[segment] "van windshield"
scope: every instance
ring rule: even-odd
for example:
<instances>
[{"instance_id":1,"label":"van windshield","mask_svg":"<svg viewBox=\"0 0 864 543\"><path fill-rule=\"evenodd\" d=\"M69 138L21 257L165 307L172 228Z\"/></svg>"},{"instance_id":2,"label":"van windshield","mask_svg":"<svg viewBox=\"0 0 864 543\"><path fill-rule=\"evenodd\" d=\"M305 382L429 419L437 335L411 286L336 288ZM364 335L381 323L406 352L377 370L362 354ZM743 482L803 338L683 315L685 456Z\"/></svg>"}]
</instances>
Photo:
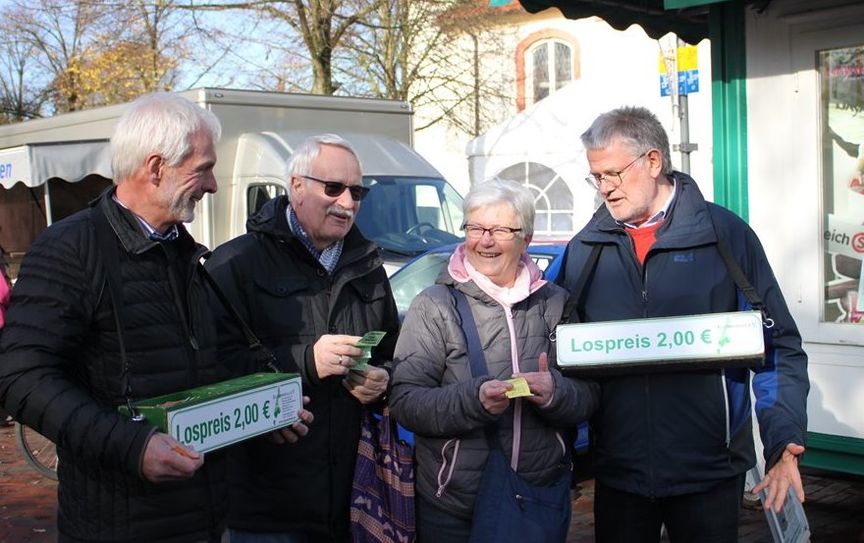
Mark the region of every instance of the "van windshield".
<instances>
[{"instance_id":1,"label":"van windshield","mask_svg":"<svg viewBox=\"0 0 864 543\"><path fill-rule=\"evenodd\" d=\"M364 185L371 189L362 204L355 223L365 237L373 241L384 250L398 255L411 256L439 246L462 241L460 228L462 223L462 198L443 178L402 177L398 176L364 176Z\"/></svg>"}]
</instances>

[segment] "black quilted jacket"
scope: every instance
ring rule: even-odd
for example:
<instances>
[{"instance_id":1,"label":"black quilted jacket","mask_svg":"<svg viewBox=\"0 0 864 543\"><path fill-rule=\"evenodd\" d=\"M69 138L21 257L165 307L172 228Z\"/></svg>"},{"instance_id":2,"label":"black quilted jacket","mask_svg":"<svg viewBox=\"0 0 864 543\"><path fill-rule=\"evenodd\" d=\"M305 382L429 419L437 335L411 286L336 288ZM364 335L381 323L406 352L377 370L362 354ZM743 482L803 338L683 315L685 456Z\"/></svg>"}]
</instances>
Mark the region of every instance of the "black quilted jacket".
<instances>
[{"instance_id":1,"label":"black quilted jacket","mask_svg":"<svg viewBox=\"0 0 864 543\"><path fill-rule=\"evenodd\" d=\"M149 483L139 473L145 445L155 427L130 421L116 410L126 400L121 383L122 367L112 301L107 287L91 207L54 224L41 235L24 258L0 344L0 401L12 414L59 444L59 541L111 541L136 542L217 540L227 503L222 453L208 453L204 466L192 480L163 484ZM124 338L129 361L128 374L132 399L151 397L227 378L216 359L209 305L211 296L195 267L204 251L181 226L181 238L164 246L145 237L135 218L112 201L108 190L93 204L103 209L114 231L112 238L117 244L122 285Z\"/></svg>"},{"instance_id":2,"label":"black quilted jacket","mask_svg":"<svg viewBox=\"0 0 864 543\"><path fill-rule=\"evenodd\" d=\"M281 370L302 374L304 394L312 398L309 407L316 417L308 435L295 444L279 446L263 436L232 447L229 478L231 495L229 527L245 531L303 531L323 540L348 541L350 493L360 429L360 403L343 388L341 376L318 379L311 348L322 334L360 335L375 329L388 333L373 351L372 365L390 364L398 330L397 311L377 247L362 237L355 225L346 236L343 251L331 276L290 231L286 215L287 199L283 196L269 201L247 224L249 232L217 248L206 266L261 341L274 351ZM230 339L234 320L223 316L220 334L230 345L242 345L239 339Z\"/></svg>"}]
</instances>

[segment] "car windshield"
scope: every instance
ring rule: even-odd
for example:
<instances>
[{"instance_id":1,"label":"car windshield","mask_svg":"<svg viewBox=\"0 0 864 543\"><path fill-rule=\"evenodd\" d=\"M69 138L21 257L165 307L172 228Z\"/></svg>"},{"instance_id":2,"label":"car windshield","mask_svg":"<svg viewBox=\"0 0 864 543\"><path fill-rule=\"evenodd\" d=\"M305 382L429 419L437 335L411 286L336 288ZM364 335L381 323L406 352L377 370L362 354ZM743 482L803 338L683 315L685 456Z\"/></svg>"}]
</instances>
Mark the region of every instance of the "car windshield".
<instances>
[{"instance_id":1,"label":"car windshield","mask_svg":"<svg viewBox=\"0 0 864 543\"><path fill-rule=\"evenodd\" d=\"M413 298L424 289L434 284L436 279L449 260L451 252L434 252L422 255L403 268L391 278L391 285L398 312L402 314L407 311Z\"/></svg>"},{"instance_id":2,"label":"car windshield","mask_svg":"<svg viewBox=\"0 0 864 543\"><path fill-rule=\"evenodd\" d=\"M435 251L424 254L411 261L390 278L391 285L399 314L403 317L414 297L426 288L434 284L438 276L447 265L453 249L445 251ZM560 265L560 258L564 248L536 247L529 246L528 252L530 257L544 273L546 279L552 281L556 278Z\"/></svg>"},{"instance_id":3,"label":"car windshield","mask_svg":"<svg viewBox=\"0 0 864 543\"><path fill-rule=\"evenodd\" d=\"M384 250L401 255L413 256L437 247L461 241L462 197L442 178L428 178L385 176L365 176L364 183L370 190L357 216L356 224L366 238L373 241Z\"/></svg>"}]
</instances>

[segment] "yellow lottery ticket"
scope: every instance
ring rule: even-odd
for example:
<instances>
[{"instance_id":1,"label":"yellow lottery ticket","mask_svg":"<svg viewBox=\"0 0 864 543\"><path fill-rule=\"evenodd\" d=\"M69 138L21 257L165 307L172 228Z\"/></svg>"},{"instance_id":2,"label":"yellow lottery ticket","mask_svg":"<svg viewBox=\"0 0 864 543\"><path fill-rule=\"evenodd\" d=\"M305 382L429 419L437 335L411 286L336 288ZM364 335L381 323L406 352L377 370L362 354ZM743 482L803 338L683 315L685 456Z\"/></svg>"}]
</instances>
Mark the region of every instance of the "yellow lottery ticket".
<instances>
[{"instance_id":1,"label":"yellow lottery ticket","mask_svg":"<svg viewBox=\"0 0 864 543\"><path fill-rule=\"evenodd\" d=\"M503 381L513 385L512 389L506 392L506 396L511 399L517 397L532 396L527 381L523 377L519 377Z\"/></svg>"}]
</instances>

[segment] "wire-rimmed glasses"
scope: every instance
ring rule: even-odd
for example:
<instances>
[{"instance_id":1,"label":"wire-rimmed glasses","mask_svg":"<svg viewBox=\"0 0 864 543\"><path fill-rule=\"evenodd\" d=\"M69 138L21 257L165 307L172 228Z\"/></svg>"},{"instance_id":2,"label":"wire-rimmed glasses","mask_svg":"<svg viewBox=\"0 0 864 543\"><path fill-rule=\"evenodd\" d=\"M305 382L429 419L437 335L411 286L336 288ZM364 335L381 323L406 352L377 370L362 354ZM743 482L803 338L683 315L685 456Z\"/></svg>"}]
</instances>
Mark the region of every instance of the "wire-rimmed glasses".
<instances>
[{"instance_id":1,"label":"wire-rimmed glasses","mask_svg":"<svg viewBox=\"0 0 864 543\"><path fill-rule=\"evenodd\" d=\"M597 190L600 190L602 182L607 182L615 189L623 183L623 174L635 163L646 156L651 150L649 149L634 159L620 170L600 175L596 174L589 174L584 180Z\"/></svg>"}]
</instances>

